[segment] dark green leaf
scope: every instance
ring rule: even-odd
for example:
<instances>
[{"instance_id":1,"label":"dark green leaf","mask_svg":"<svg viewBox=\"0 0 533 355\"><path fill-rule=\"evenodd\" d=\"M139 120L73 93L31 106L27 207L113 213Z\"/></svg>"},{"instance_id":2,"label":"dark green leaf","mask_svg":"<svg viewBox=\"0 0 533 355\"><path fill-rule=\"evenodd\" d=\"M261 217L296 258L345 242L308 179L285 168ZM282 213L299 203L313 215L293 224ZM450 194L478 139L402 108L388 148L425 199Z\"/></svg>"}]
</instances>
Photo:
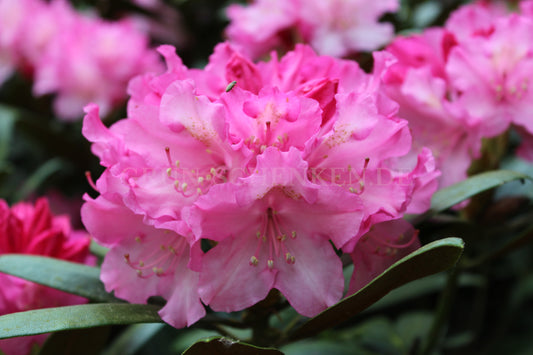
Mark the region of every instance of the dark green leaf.
<instances>
[{"instance_id":1,"label":"dark green leaf","mask_svg":"<svg viewBox=\"0 0 533 355\"><path fill-rule=\"evenodd\" d=\"M483 173L470 177L465 180L440 190L433 195L431 207L431 212L436 213L447 209L479 193L502 185L508 182L516 180L533 180L531 176L518 172L507 170L497 170Z\"/></svg>"},{"instance_id":2,"label":"dark green leaf","mask_svg":"<svg viewBox=\"0 0 533 355\"><path fill-rule=\"evenodd\" d=\"M464 242L458 238L446 238L431 243L422 247L394 264L362 289L319 314L305 323L292 334L290 339L298 339L312 336L323 330L337 325L351 318L374 303L392 290L411 281L451 268L456 264L464 248Z\"/></svg>"},{"instance_id":3,"label":"dark green leaf","mask_svg":"<svg viewBox=\"0 0 533 355\"><path fill-rule=\"evenodd\" d=\"M65 330L79 329L110 325L121 325L139 323L155 323L162 322L157 312L161 307L152 305L114 303L100 303L41 309L8 314L0 317L0 339L22 336L32 335Z\"/></svg>"},{"instance_id":4,"label":"dark green leaf","mask_svg":"<svg viewBox=\"0 0 533 355\"><path fill-rule=\"evenodd\" d=\"M100 274L100 269L98 268L48 257L18 254L5 254L0 257L0 272L12 275L54 288L84 297L94 301L105 302L120 301L107 292L99 278Z\"/></svg>"},{"instance_id":5,"label":"dark green leaf","mask_svg":"<svg viewBox=\"0 0 533 355\"><path fill-rule=\"evenodd\" d=\"M364 311L367 312L375 312L394 305L433 293L436 293L440 291L445 287L447 278L445 274L436 274L409 283L395 289ZM479 287L485 284L485 280L482 276L463 273L459 275L458 284L459 287Z\"/></svg>"},{"instance_id":6,"label":"dark green leaf","mask_svg":"<svg viewBox=\"0 0 533 355\"><path fill-rule=\"evenodd\" d=\"M229 339L222 337L213 337L198 341L186 350L182 355L203 355L207 354L214 355L282 355L284 354L278 350L270 348L262 348Z\"/></svg>"}]
</instances>

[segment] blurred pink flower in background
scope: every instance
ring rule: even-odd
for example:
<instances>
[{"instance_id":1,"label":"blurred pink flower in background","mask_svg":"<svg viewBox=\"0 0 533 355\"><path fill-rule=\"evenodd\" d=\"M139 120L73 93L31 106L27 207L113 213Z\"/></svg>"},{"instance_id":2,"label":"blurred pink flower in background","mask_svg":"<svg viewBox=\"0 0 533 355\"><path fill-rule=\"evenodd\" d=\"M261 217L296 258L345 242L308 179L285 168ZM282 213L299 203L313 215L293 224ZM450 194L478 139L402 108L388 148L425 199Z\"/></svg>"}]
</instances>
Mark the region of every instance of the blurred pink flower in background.
<instances>
[{"instance_id":1,"label":"blurred pink flower in background","mask_svg":"<svg viewBox=\"0 0 533 355\"><path fill-rule=\"evenodd\" d=\"M473 159L479 157L481 148L481 119L474 119L460 108L454 106L457 95L451 85L445 66L450 47L455 44L453 35L441 28L431 28L420 34L397 38L387 47L385 52L374 53L375 74L381 76L384 91L399 104L399 116L408 120L413 137L413 152L417 152L423 147L429 147L433 152L438 167L442 172L438 187L443 188L466 178L468 169Z\"/></svg>"},{"instance_id":2,"label":"blurred pink flower in background","mask_svg":"<svg viewBox=\"0 0 533 355\"><path fill-rule=\"evenodd\" d=\"M317 53L332 56L341 57L364 51L372 51L386 44L393 38L394 32L393 24L378 22L379 18L389 12L396 12L400 3L396 0L377 0L373 1L353 0L315 0L311 1L293 0L258 0L248 5L230 5L227 10L227 14L230 20L230 24L226 32L229 40L244 53L253 58L258 58L269 53L274 49L280 48L286 51L292 49L295 43L301 42L310 44Z\"/></svg>"},{"instance_id":3,"label":"blurred pink flower in background","mask_svg":"<svg viewBox=\"0 0 533 355\"><path fill-rule=\"evenodd\" d=\"M67 1L55 0L49 3L39 0L0 0L0 9L0 79L6 79L11 70L18 69L34 78L33 91L35 95L54 94L54 111L62 120L78 120L83 114L82 108L89 102L98 102L104 115L125 100L127 83L134 76L149 71L162 71L162 66L155 52L149 48L149 38L135 27L132 21L124 20L113 22L107 21L76 12Z\"/></svg>"},{"instance_id":4,"label":"blurred pink flower in background","mask_svg":"<svg viewBox=\"0 0 533 355\"><path fill-rule=\"evenodd\" d=\"M256 64L229 44L224 43L217 46L205 69L186 69L170 46L160 47L169 68L161 75L148 74L131 80L128 117L107 129L99 120L97 105L87 106L83 132L106 169L95 185L101 195L95 199L87 197L82 210L82 219L89 232L102 244L111 248L102 266L102 278L108 290L131 302L145 302L149 296L162 295L168 302L160 313L164 321L177 327L190 325L205 314L200 299L216 311L238 311L261 301L273 287L278 289L298 312L307 316L315 315L341 298L344 285L341 262L330 242L351 254L359 240L375 223L401 218L405 212L416 213L425 211L436 188L436 171L431 153L425 149L413 159L404 159L412 146L407 122L397 117L397 105L381 93L378 80L362 71L356 63L318 55L308 46L298 46L283 57ZM213 247L204 255L200 248L203 239Z\"/></svg>"},{"instance_id":5,"label":"blurred pink flower in background","mask_svg":"<svg viewBox=\"0 0 533 355\"><path fill-rule=\"evenodd\" d=\"M409 121L415 147L429 147L434 153L438 168L443 172L439 182L441 188L465 179L472 160L480 156L482 138L490 138L503 133L513 124L517 125L518 132L525 137L518 153L524 158L533 156L529 136L533 131L532 103L533 99L529 85L533 74L533 18L517 13L508 13L501 3L488 4L483 2L461 7L451 15L444 28L428 28L421 33L397 38L381 53L375 54L375 74L381 76L385 92L400 105L399 115ZM521 3L523 10L533 6L531 1Z\"/></svg>"},{"instance_id":6,"label":"blurred pink flower in background","mask_svg":"<svg viewBox=\"0 0 533 355\"><path fill-rule=\"evenodd\" d=\"M26 202L17 203L10 208L4 200L0 200L0 254L15 253L47 256L74 262L85 263L90 262L89 249L90 239L87 232L72 230L67 216L52 216L46 199L42 198L36 201L34 205ZM86 299L12 276L0 273L0 315L34 309L71 305L85 303ZM33 344L42 344L46 338L47 334L11 339L0 340L0 350L9 355L15 355L28 354Z\"/></svg>"},{"instance_id":7,"label":"blurred pink flower in background","mask_svg":"<svg viewBox=\"0 0 533 355\"><path fill-rule=\"evenodd\" d=\"M462 33L457 35L459 43L451 49L447 65L447 71L454 88L458 93L458 103L470 116L483 120L484 136L493 136L501 133L508 128L511 123L518 126L520 134L533 135L533 92L529 87L533 78L533 16L527 11L533 7L531 0L519 3L525 14L515 13L498 15L498 9L477 4L467 5L456 11L445 25L453 34L456 28L463 28ZM530 145L526 143L517 152L525 159L532 154L529 150ZM472 21L472 17L484 20Z\"/></svg>"}]
</instances>

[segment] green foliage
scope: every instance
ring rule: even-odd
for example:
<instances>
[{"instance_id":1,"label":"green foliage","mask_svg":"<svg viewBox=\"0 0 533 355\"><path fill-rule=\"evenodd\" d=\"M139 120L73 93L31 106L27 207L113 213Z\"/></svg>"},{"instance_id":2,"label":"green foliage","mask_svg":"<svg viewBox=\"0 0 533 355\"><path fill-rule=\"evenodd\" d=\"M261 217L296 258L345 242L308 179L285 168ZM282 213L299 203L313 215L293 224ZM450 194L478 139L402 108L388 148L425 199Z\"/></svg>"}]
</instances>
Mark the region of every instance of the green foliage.
<instances>
[{"instance_id":1,"label":"green foliage","mask_svg":"<svg viewBox=\"0 0 533 355\"><path fill-rule=\"evenodd\" d=\"M10 254L0 255L0 272L20 277L47 286L84 297L93 301L104 302L121 302L110 294L106 292L104 286L99 279L100 273L99 268L47 257L28 255Z\"/></svg>"},{"instance_id":2,"label":"green foliage","mask_svg":"<svg viewBox=\"0 0 533 355\"><path fill-rule=\"evenodd\" d=\"M119 325L139 323L153 323L162 322L157 312L161 307L151 305L112 303L100 303L41 309L15 313L0 316L0 339L22 336L33 335L66 330L80 329L110 325Z\"/></svg>"}]
</instances>

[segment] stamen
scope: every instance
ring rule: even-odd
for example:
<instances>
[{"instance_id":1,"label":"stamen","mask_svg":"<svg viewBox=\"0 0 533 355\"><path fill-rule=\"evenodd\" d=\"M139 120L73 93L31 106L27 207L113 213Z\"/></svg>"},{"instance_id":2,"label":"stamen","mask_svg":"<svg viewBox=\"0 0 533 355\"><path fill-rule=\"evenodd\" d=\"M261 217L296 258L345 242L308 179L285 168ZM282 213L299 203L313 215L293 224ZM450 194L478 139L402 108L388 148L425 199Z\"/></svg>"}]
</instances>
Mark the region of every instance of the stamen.
<instances>
[{"instance_id":1,"label":"stamen","mask_svg":"<svg viewBox=\"0 0 533 355\"><path fill-rule=\"evenodd\" d=\"M163 244L152 252L147 255L143 255L143 259L139 259L137 262L133 261L128 253L124 254L124 259L127 264L134 269L139 277L146 278L150 277L154 275L159 276L163 276L173 272L178 262L180 257L185 251L188 244L184 238L180 237L176 237L174 240L174 246L170 245L168 246Z\"/></svg>"},{"instance_id":2,"label":"stamen","mask_svg":"<svg viewBox=\"0 0 533 355\"><path fill-rule=\"evenodd\" d=\"M91 188L92 188L97 192L99 192L97 187L92 178L91 173L90 171L86 171L85 174L87 181Z\"/></svg>"},{"instance_id":3,"label":"stamen","mask_svg":"<svg viewBox=\"0 0 533 355\"><path fill-rule=\"evenodd\" d=\"M165 152L167 159L168 162L171 167L173 165L170 153L170 149L167 145L165 148Z\"/></svg>"},{"instance_id":4,"label":"stamen","mask_svg":"<svg viewBox=\"0 0 533 355\"><path fill-rule=\"evenodd\" d=\"M265 123L266 127L265 142L266 143L268 144L270 142L271 138L271 123L270 121L266 121Z\"/></svg>"}]
</instances>

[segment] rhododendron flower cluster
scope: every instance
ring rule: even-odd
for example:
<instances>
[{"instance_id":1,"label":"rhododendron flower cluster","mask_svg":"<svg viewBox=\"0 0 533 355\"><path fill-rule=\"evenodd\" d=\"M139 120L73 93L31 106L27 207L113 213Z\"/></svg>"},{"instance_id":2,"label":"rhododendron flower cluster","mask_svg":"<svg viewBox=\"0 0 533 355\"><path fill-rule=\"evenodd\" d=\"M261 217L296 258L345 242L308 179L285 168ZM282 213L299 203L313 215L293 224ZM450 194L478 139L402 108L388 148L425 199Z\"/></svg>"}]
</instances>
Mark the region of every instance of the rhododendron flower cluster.
<instances>
[{"instance_id":1,"label":"rhododendron flower cluster","mask_svg":"<svg viewBox=\"0 0 533 355\"><path fill-rule=\"evenodd\" d=\"M0 200L0 254L14 253L47 256L74 262L86 263L90 261L89 252L90 239L86 232L72 230L67 216L55 216L51 213L46 199L42 198L33 204L22 202L15 204L10 208L4 200ZM55 307L85 303L86 299L12 276L0 273L0 315L40 308ZM46 338L47 334L0 340L0 350L8 355L28 354L33 344L42 344Z\"/></svg>"},{"instance_id":2,"label":"rhododendron flower cluster","mask_svg":"<svg viewBox=\"0 0 533 355\"><path fill-rule=\"evenodd\" d=\"M55 94L54 109L59 117L66 120L77 119L83 115L82 107L91 102L97 102L100 106L103 114L124 101L128 81L134 76L149 71L158 71L162 69L155 51L148 48L148 38L135 27L132 21L125 20L111 22L80 14L73 9L67 1L55 0L49 3L39 0L0 0L0 83L7 78L11 71L17 69L35 79L33 89L34 95Z\"/></svg>"},{"instance_id":3,"label":"rhododendron flower cluster","mask_svg":"<svg viewBox=\"0 0 533 355\"><path fill-rule=\"evenodd\" d=\"M375 54L376 64L375 74L381 76L386 93L400 104L400 116L408 120L412 131L415 147L429 146L435 155L438 166L443 172L440 182L441 187L463 180L472 160L480 155L481 139L496 136L507 130L511 124L517 125L520 133L525 134L523 145L519 149L519 154L525 157L533 157L529 135L533 130L533 121L531 117L532 99L528 84L533 77L532 65L533 53L533 16L527 9L533 8L532 1L520 3L523 14L506 12L502 5L481 3L464 6L453 13L444 28L429 28L418 34L397 38L387 47L385 52Z\"/></svg>"},{"instance_id":4,"label":"rhododendron flower cluster","mask_svg":"<svg viewBox=\"0 0 533 355\"><path fill-rule=\"evenodd\" d=\"M379 80L363 72L355 62L316 55L310 47L300 45L280 59L273 52L271 61L255 63L226 43L217 46L205 69L187 69L169 45L159 50L166 59L168 70L161 75L149 74L135 78L129 85L128 117L107 128L100 122L97 105L87 106L82 133L93 143L92 149L106 168L94 186L100 194L95 200L87 196L82 211L83 222L93 236L110 250L102 264L102 278L108 290L131 302L146 302L150 296L161 295L168 301L160 312L162 319L176 327L191 325L206 313L202 303L217 311L239 311L265 298L271 289L277 289L300 314L312 317L343 297L344 282L341 261L336 250L349 253L357 260L360 253L371 253L375 257L363 259L364 265L354 271L352 293L361 286L362 273L381 270L418 245L416 233L400 223L399 228L377 227L380 222L398 223L405 212L418 213L426 210L438 176L431 153L424 148L414 160L409 157L411 138L407 122L397 117L397 105L381 93Z\"/></svg>"},{"instance_id":5,"label":"rhododendron flower cluster","mask_svg":"<svg viewBox=\"0 0 533 355\"><path fill-rule=\"evenodd\" d=\"M228 39L250 56L256 58L269 53L274 48L291 48L295 42L302 42L310 44L319 54L330 55L340 57L363 51L369 51L374 50L386 44L392 39L394 30L392 24L379 22L379 18L387 12L396 12L400 3L396 0L377 0L372 2L359 0L314 0L310 1L294 0L258 0L248 5L233 4L228 7L227 14L231 22L227 30Z\"/></svg>"}]
</instances>

